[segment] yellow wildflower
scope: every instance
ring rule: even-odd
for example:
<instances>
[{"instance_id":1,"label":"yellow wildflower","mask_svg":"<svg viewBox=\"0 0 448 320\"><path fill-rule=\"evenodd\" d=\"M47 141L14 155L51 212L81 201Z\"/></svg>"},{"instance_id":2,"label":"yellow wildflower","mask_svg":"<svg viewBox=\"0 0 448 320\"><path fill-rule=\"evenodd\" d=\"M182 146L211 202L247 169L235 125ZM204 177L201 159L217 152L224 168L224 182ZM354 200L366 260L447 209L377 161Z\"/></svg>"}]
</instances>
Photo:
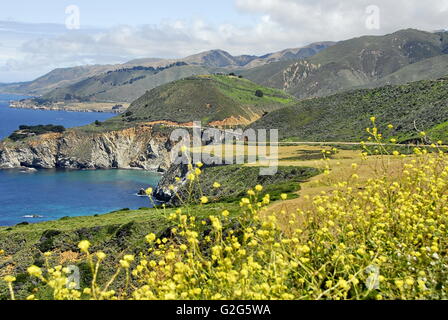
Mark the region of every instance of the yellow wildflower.
<instances>
[{"instance_id":1,"label":"yellow wildflower","mask_svg":"<svg viewBox=\"0 0 448 320\"><path fill-rule=\"evenodd\" d=\"M2 279L5 279L3 280L9 283L11 283L17 280L16 279L14 276L9 275L7 276L6 276Z\"/></svg>"},{"instance_id":2,"label":"yellow wildflower","mask_svg":"<svg viewBox=\"0 0 448 320\"><path fill-rule=\"evenodd\" d=\"M210 201L209 200L206 196L202 196L200 200L202 204L206 204Z\"/></svg>"},{"instance_id":3,"label":"yellow wildflower","mask_svg":"<svg viewBox=\"0 0 448 320\"><path fill-rule=\"evenodd\" d=\"M36 277L40 277L42 275L42 271L41 268L38 267L34 265L29 267L28 266L27 272L31 275Z\"/></svg>"},{"instance_id":4,"label":"yellow wildflower","mask_svg":"<svg viewBox=\"0 0 448 320\"><path fill-rule=\"evenodd\" d=\"M156 239L156 235L153 233L150 234L146 236L146 241L150 243L154 241Z\"/></svg>"},{"instance_id":5,"label":"yellow wildflower","mask_svg":"<svg viewBox=\"0 0 448 320\"><path fill-rule=\"evenodd\" d=\"M89 241L85 240L81 241L78 245L78 248L83 252L87 253L89 248L91 245Z\"/></svg>"}]
</instances>

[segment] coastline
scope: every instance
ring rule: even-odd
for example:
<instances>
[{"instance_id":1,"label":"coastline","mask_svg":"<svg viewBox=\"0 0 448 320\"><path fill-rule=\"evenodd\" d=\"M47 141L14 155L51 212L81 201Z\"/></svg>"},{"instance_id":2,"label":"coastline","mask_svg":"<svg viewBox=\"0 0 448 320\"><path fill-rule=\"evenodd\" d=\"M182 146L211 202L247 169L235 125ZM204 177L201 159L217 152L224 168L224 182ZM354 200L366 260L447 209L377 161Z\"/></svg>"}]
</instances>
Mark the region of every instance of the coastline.
<instances>
[{"instance_id":1,"label":"coastline","mask_svg":"<svg viewBox=\"0 0 448 320\"><path fill-rule=\"evenodd\" d=\"M46 111L55 111L78 112L103 113L109 113L120 114L126 111L129 106L129 103L102 102L82 103L83 102L76 103L78 102L64 103L60 102L49 105L38 105L28 100L22 101L9 101L9 108L20 109L26 109Z\"/></svg>"},{"instance_id":2,"label":"coastline","mask_svg":"<svg viewBox=\"0 0 448 320\"><path fill-rule=\"evenodd\" d=\"M139 197L138 192L143 188L149 187L156 189L163 178L165 174L154 170L148 170L140 169L138 170L122 168L96 169L47 169L21 168L15 168L13 169L0 169L0 174L2 171L7 174L19 175L25 179L29 175L33 175L46 176L56 174L60 174L71 177L72 174L77 175L87 171L100 176L112 174L127 174L126 171L133 176L142 174L142 178L148 176L150 180L146 183L142 182L137 184L129 191L122 192L116 195L122 197ZM65 217L70 217L70 219L75 219L85 217L93 217L106 215L122 211L124 212L140 210L142 208L153 208L152 203L160 204L163 203L153 196L153 200L146 204L140 204L130 198L116 207L104 208L104 211L100 210L93 210L91 213L83 210L75 210L74 206L71 213L60 214L51 211L44 213L39 207L34 211L30 211L22 212L20 217L13 223L7 222L0 225L0 229L9 227L24 223L28 224L49 223L58 221ZM151 183L152 177L156 180ZM136 171L136 175L131 173ZM134 181L139 181L142 179L138 179ZM5 172L10 170L10 173Z\"/></svg>"}]
</instances>

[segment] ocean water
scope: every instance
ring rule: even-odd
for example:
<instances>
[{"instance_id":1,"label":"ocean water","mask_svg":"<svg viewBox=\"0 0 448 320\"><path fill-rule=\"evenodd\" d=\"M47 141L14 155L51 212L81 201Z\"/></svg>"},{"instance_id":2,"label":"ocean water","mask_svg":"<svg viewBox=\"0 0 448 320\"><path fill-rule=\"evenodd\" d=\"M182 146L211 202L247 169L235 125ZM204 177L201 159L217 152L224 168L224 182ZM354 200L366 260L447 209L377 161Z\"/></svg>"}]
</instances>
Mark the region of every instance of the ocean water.
<instances>
[{"instance_id":1,"label":"ocean water","mask_svg":"<svg viewBox=\"0 0 448 320\"><path fill-rule=\"evenodd\" d=\"M135 209L151 206L149 199L145 197L140 197L135 194L142 188L155 187L161 178L159 174L145 171L123 170L97 170L93 171L83 170L42 170L26 173L19 170L0 170L0 226L9 226L24 222L32 223L58 219L68 216L83 216L101 214L125 208ZM0 95L0 139L9 135L22 124L30 125L45 124L63 125L69 127L84 125L97 120L102 121L114 115L102 113L87 113L17 109L8 108L9 100L24 98L20 96Z\"/></svg>"},{"instance_id":2,"label":"ocean water","mask_svg":"<svg viewBox=\"0 0 448 320\"><path fill-rule=\"evenodd\" d=\"M137 192L142 188L155 187L160 179L160 175L153 172L128 170L76 170L72 171L60 170L41 170L30 173L24 173L17 170L0 170L0 226L8 226L23 222L33 223L42 221L55 220L67 216L83 216L106 213L124 208L137 209L141 207L151 207L151 201L146 197L137 197Z\"/></svg>"},{"instance_id":3,"label":"ocean water","mask_svg":"<svg viewBox=\"0 0 448 320\"><path fill-rule=\"evenodd\" d=\"M18 100L26 98L25 96L11 95L0 94L0 139L7 137L21 125L34 125L45 124L63 125L67 128L85 125L93 122L96 120L103 121L114 116L114 114L106 113L71 112L61 111L49 111L25 109L19 109L9 108L9 102L12 100Z\"/></svg>"}]
</instances>

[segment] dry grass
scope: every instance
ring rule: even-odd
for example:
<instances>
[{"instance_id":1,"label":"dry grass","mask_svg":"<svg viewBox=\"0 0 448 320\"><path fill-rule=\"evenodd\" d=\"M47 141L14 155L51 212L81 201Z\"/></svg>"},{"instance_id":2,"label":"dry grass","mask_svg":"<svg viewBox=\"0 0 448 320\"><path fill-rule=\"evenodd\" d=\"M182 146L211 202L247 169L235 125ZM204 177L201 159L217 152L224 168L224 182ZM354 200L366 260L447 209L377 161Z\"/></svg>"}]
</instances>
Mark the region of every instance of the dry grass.
<instances>
[{"instance_id":1,"label":"dry grass","mask_svg":"<svg viewBox=\"0 0 448 320\"><path fill-rule=\"evenodd\" d=\"M68 263L72 263L77 262L80 258L80 254L77 252L69 251L64 252L60 253L59 258L59 264L63 265L64 264L68 262Z\"/></svg>"},{"instance_id":2,"label":"dry grass","mask_svg":"<svg viewBox=\"0 0 448 320\"><path fill-rule=\"evenodd\" d=\"M8 275L13 275L15 272L15 267L13 263L10 263L6 265L6 266L1 269L0 270L0 277L4 277ZM12 261L12 257L7 257L9 258L8 261Z\"/></svg>"},{"instance_id":3,"label":"dry grass","mask_svg":"<svg viewBox=\"0 0 448 320\"><path fill-rule=\"evenodd\" d=\"M269 209L270 212L278 212L282 209L288 213L294 212L299 208L305 210L311 205L309 199L324 192L327 193L334 189L335 184L345 181L351 180L354 174L358 175L357 184L363 185L370 179L377 177L379 172L384 172L391 176L397 176L402 170L403 162L402 158L390 156L371 156L363 160L360 151L352 150L341 150L330 159L325 160L291 161L283 159L299 154L304 150L322 150L322 147L312 146L291 146L287 147L280 147L279 158L279 165L284 166L306 166L319 168L323 170L328 166L330 170L328 174L323 173L310 179L308 182L301 184L301 190L297 192L300 197L285 202L272 204ZM356 167L352 166L356 163ZM327 147L326 150L331 149Z\"/></svg>"}]
</instances>

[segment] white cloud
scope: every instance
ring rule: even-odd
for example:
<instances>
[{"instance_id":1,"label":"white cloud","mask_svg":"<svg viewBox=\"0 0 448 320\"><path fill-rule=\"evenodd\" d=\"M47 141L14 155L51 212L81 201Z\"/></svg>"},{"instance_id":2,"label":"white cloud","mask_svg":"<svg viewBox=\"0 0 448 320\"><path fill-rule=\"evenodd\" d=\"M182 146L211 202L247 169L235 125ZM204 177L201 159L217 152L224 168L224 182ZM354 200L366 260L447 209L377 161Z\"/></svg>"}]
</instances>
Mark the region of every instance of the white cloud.
<instances>
[{"instance_id":1,"label":"white cloud","mask_svg":"<svg viewBox=\"0 0 448 320\"><path fill-rule=\"evenodd\" d=\"M424 1L416 0L333 0L236 0L236 5L240 10L250 13L256 13L264 15L273 21L281 25L286 32L295 32L300 41L317 41L316 36L321 39L340 40L371 33L383 34L411 27L430 31L447 27L448 7L448 0L428 0ZM374 31L366 29L365 22L367 17L366 8L373 5L380 9L380 15L381 29Z\"/></svg>"},{"instance_id":2,"label":"white cloud","mask_svg":"<svg viewBox=\"0 0 448 320\"><path fill-rule=\"evenodd\" d=\"M196 19L191 21L175 20L167 20L157 25L145 25L141 26L121 25L108 29L94 29L90 28L73 31L66 30L63 25L33 24L10 22L0 22L0 41L2 48L0 55L0 82L32 79L55 68L90 63L102 64L123 62L136 58L150 57L169 58L181 57L207 50L220 48L234 54L262 54L290 47L296 47L313 42L327 40L340 40L367 34L383 34L410 27L426 30L433 30L445 28L448 15L448 0L430 0L426 1L404 0L234 0L237 10L257 17L257 23L250 25L228 23L218 25L206 20ZM367 16L366 9L370 4L380 8L381 29L377 30L368 30L365 25Z\"/></svg>"}]
</instances>

